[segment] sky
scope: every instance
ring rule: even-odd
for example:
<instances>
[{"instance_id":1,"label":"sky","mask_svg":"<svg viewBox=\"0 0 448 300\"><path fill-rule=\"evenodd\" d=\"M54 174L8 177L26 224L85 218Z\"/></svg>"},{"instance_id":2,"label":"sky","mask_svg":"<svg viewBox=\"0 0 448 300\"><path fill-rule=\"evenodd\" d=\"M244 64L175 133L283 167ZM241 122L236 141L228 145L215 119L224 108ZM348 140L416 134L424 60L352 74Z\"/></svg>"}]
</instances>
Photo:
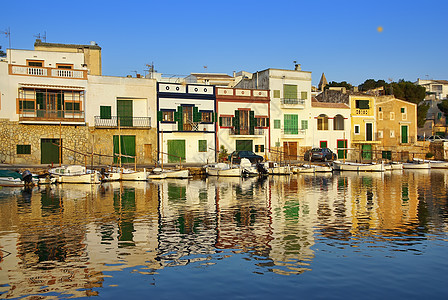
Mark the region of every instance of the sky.
<instances>
[{"instance_id":1,"label":"sky","mask_svg":"<svg viewBox=\"0 0 448 300\"><path fill-rule=\"evenodd\" d=\"M11 49L32 49L37 35L45 36L48 43L87 44L94 40L102 49L103 75L120 76L145 74L146 64L154 64L156 70L168 76L183 75L198 72L223 73L231 75L235 71L255 72L270 68L293 69L295 60L303 70L312 72L312 84L317 86L323 72L328 81L345 81L356 86L368 79L387 80L448 79L448 0L404 1L400 0L354 1L301 0L291 1L274 0L216 1L184 1L180 0L164 1L103 1L99 0L57 1L29 1L5 1L0 7L0 44L3 50L9 47L9 40L5 32L10 31Z\"/></svg>"}]
</instances>

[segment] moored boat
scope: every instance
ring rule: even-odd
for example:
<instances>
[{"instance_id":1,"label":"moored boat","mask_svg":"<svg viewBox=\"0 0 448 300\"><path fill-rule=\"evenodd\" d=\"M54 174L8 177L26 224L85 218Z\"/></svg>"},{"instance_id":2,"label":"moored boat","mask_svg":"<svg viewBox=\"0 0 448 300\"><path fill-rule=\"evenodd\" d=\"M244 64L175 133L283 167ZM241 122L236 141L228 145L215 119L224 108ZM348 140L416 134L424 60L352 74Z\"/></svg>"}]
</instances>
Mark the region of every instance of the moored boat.
<instances>
[{"instance_id":1,"label":"moored boat","mask_svg":"<svg viewBox=\"0 0 448 300\"><path fill-rule=\"evenodd\" d=\"M0 186L13 186L11 187L18 186L24 186L24 182L22 179L22 174L19 173L15 171L7 170L0 170Z\"/></svg>"},{"instance_id":2,"label":"moored boat","mask_svg":"<svg viewBox=\"0 0 448 300\"><path fill-rule=\"evenodd\" d=\"M53 168L49 170L50 175L52 175L57 183L74 183L93 184L97 184L101 182L101 177L99 172L86 169L84 166L76 165L71 165L67 166L64 166Z\"/></svg>"},{"instance_id":3,"label":"moored boat","mask_svg":"<svg viewBox=\"0 0 448 300\"><path fill-rule=\"evenodd\" d=\"M207 165L205 169L206 169L206 171L207 175L212 176L234 177L238 177L242 176L242 169L237 165L232 165L225 163L216 163L218 164Z\"/></svg>"},{"instance_id":4,"label":"moored boat","mask_svg":"<svg viewBox=\"0 0 448 300\"><path fill-rule=\"evenodd\" d=\"M413 160L415 161L411 162L403 163L403 169L430 169L431 167L430 163L429 162L417 161Z\"/></svg>"},{"instance_id":5,"label":"moored boat","mask_svg":"<svg viewBox=\"0 0 448 300\"><path fill-rule=\"evenodd\" d=\"M383 163L373 163L367 164L363 163L347 162L338 161L334 161L333 164L333 169L339 171L346 171L367 172L381 172L385 171L385 168Z\"/></svg>"}]
</instances>

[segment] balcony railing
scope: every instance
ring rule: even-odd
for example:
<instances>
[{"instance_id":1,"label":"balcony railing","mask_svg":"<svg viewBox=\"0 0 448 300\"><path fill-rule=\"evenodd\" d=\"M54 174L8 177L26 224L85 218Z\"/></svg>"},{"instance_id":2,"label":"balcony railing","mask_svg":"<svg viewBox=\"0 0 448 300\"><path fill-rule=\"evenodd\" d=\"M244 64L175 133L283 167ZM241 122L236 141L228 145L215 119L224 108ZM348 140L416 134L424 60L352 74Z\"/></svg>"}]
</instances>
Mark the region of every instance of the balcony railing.
<instances>
[{"instance_id":1,"label":"balcony railing","mask_svg":"<svg viewBox=\"0 0 448 300\"><path fill-rule=\"evenodd\" d=\"M87 70L82 70L62 69L42 67L35 67L15 65L10 65L10 75L21 75L43 77L65 78L80 79L87 79Z\"/></svg>"},{"instance_id":2,"label":"balcony railing","mask_svg":"<svg viewBox=\"0 0 448 300\"><path fill-rule=\"evenodd\" d=\"M252 134L250 134L250 130L245 128L240 128L238 131L233 128L230 128L230 130L229 134L234 136L237 135L253 135L251 136L260 135L264 135L265 133L265 129L263 128L254 128L254 133Z\"/></svg>"},{"instance_id":3,"label":"balcony railing","mask_svg":"<svg viewBox=\"0 0 448 300\"><path fill-rule=\"evenodd\" d=\"M151 128L151 117L121 117L113 116L109 118L102 118L99 116L95 116L95 128L118 128L118 124L121 128ZM120 124L117 123L119 118Z\"/></svg>"},{"instance_id":4,"label":"balcony railing","mask_svg":"<svg viewBox=\"0 0 448 300\"><path fill-rule=\"evenodd\" d=\"M23 109L19 111L19 121L49 121L84 122L85 120L85 115L84 111L74 110L45 110L27 109Z\"/></svg>"},{"instance_id":5,"label":"balcony railing","mask_svg":"<svg viewBox=\"0 0 448 300\"><path fill-rule=\"evenodd\" d=\"M303 136L305 135L306 131L305 129L286 129L282 128L282 135L285 136Z\"/></svg>"}]
</instances>

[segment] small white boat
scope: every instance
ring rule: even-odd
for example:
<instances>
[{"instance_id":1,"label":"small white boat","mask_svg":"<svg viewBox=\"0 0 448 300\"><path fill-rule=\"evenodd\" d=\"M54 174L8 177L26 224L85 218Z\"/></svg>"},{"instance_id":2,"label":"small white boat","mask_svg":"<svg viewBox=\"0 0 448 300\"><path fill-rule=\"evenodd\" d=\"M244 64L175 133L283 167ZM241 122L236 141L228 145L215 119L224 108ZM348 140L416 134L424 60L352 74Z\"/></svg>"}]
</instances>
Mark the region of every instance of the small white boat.
<instances>
[{"instance_id":1,"label":"small white boat","mask_svg":"<svg viewBox=\"0 0 448 300\"><path fill-rule=\"evenodd\" d=\"M24 186L24 182L22 179L22 175L19 173L14 171L6 170L0 170L0 186L13 186L11 187L18 186Z\"/></svg>"},{"instance_id":2,"label":"small white boat","mask_svg":"<svg viewBox=\"0 0 448 300\"><path fill-rule=\"evenodd\" d=\"M64 166L53 168L49 170L50 175L52 175L57 183L76 183L91 184L95 184L100 183L101 177L99 172L86 169L84 166L76 165L72 165L68 166Z\"/></svg>"},{"instance_id":3,"label":"small white boat","mask_svg":"<svg viewBox=\"0 0 448 300\"><path fill-rule=\"evenodd\" d=\"M143 171L136 171L128 169L123 169L123 171L121 175L121 180L126 181L146 181L148 173L145 168Z\"/></svg>"},{"instance_id":4,"label":"small white boat","mask_svg":"<svg viewBox=\"0 0 448 300\"><path fill-rule=\"evenodd\" d=\"M327 165L315 165L305 164L303 165L298 167L294 169L293 168L293 173L309 173L332 172L333 168Z\"/></svg>"},{"instance_id":5,"label":"small white boat","mask_svg":"<svg viewBox=\"0 0 448 300\"><path fill-rule=\"evenodd\" d=\"M242 175L242 170L240 166L227 164L228 163L218 163L216 164L207 165L206 167L206 171L207 175L212 176L234 177L241 177Z\"/></svg>"},{"instance_id":6,"label":"small white boat","mask_svg":"<svg viewBox=\"0 0 448 300\"><path fill-rule=\"evenodd\" d=\"M385 171L385 167L383 163L378 163L380 164L374 163L369 164L361 163L347 162L337 161L333 161L333 169L339 171L346 171L367 172L381 172Z\"/></svg>"},{"instance_id":7,"label":"small white boat","mask_svg":"<svg viewBox=\"0 0 448 300\"><path fill-rule=\"evenodd\" d=\"M448 162L446 161L427 160L425 160L423 161L425 162L429 162L430 164L430 168L433 169L448 169Z\"/></svg>"},{"instance_id":8,"label":"small white boat","mask_svg":"<svg viewBox=\"0 0 448 300\"><path fill-rule=\"evenodd\" d=\"M171 170L169 169L165 169L161 172L164 174L165 174L166 178L185 179L189 178L189 170L187 169L175 169Z\"/></svg>"},{"instance_id":9,"label":"small white boat","mask_svg":"<svg viewBox=\"0 0 448 300\"><path fill-rule=\"evenodd\" d=\"M147 173L147 179L155 180L156 179L165 179L166 177L166 173L163 173L161 168L154 168L152 171Z\"/></svg>"},{"instance_id":10,"label":"small white boat","mask_svg":"<svg viewBox=\"0 0 448 300\"><path fill-rule=\"evenodd\" d=\"M268 162L268 166L269 174L274 175L291 175L292 173L291 167L289 165L283 166L281 166L276 163Z\"/></svg>"},{"instance_id":11,"label":"small white boat","mask_svg":"<svg viewBox=\"0 0 448 300\"><path fill-rule=\"evenodd\" d=\"M403 163L403 169L430 169L431 167L430 163L422 160L420 160L415 159L411 162Z\"/></svg>"}]
</instances>

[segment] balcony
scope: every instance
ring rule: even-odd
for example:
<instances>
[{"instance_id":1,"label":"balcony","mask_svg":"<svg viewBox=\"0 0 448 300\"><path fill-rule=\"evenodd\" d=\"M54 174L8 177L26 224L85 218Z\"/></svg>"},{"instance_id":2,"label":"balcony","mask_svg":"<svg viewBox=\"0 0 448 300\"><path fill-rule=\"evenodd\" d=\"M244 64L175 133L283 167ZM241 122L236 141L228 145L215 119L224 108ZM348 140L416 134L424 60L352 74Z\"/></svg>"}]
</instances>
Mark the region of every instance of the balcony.
<instances>
[{"instance_id":1,"label":"balcony","mask_svg":"<svg viewBox=\"0 0 448 300\"><path fill-rule=\"evenodd\" d=\"M120 119L120 128L151 128L151 117L118 117L114 116L109 118L102 118L99 116L95 116L95 128L118 128L118 119Z\"/></svg>"},{"instance_id":2,"label":"balcony","mask_svg":"<svg viewBox=\"0 0 448 300\"><path fill-rule=\"evenodd\" d=\"M254 128L254 133L252 134L250 134L250 132L248 128L240 128L237 132L234 128L230 128L229 135L234 137L239 136L239 137L244 136L253 136L251 137L258 136L264 136L265 134L265 129L263 128Z\"/></svg>"},{"instance_id":3,"label":"balcony","mask_svg":"<svg viewBox=\"0 0 448 300\"><path fill-rule=\"evenodd\" d=\"M19 111L19 122L27 123L32 122L37 122L41 123L50 122L68 122L85 123L85 115L84 111L74 110L47 110L27 109L23 109Z\"/></svg>"},{"instance_id":4,"label":"balcony","mask_svg":"<svg viewBox=\"0 0 448 300\"><path fill-rule=\"evenodd\" d=\"M306 133L306 130L304 129L284 129L283 127L281 131L283 139L284 138L304 138Z\"/></svg>"},{"instance_id":5,"label":"balcony","mask_svg":"<svg viewBox=\"0 0 448 300\"><path fill-rule=\"evenodd\" d=\"M305 100L301 99L293 98L281 98L281 107L284 108L305 109Z\"/></svg>"},{"instance_id":6,"label":"balcony","mask_svg":"<svg viewBox=\"0 0 448 300\"><path fill-rule=\"evenodd\" d=\"M62 78L76 79L80 79L87 80L87 70L82 70L62 69L43 67L37 67L14 65L9 65L9 75L18 75L39 77Z\"/></svg>"}]
</instances>

